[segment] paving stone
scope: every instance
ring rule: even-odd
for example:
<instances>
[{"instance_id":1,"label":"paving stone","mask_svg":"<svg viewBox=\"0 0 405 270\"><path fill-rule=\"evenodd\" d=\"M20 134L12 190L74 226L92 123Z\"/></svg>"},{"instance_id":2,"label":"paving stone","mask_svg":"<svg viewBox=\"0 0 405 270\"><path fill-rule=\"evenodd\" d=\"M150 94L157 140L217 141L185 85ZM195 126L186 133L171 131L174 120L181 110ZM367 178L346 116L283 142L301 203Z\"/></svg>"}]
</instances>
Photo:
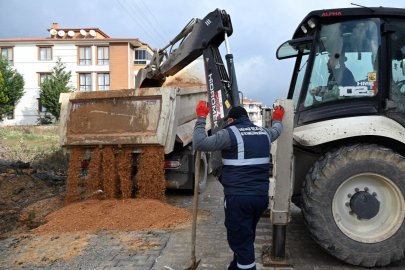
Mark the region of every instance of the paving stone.
<instances>
[{"instance_id":1,"label":"paving stone","mask_svg":"<svg viewBox=\"0 0 405 270\"><path fill-rule=\"evenodd\" d=\"M7 269L7 270L28 269L42 269L46 270L61 269L92 269L103 270L118 269L123 270L127 269L138 270L150 270L159 255L169 239L168 232L160 231L157 233L147 235L143 232L133 231L129 231L122 234L128 239L144 239L153 238L155 242L160 242L157 250L153 249L136 253L125 246L125 244L113 237L117 231L102 231L89 240L91 244L87 246L81 255L66 261L59 260L50 264L37 266L38 265L15 265L12 263L5 265L3 263L16 255L10 246L16 238L10 238L0 241L0 270ZM24 248L20 248L20 253L24 253ZM40 241L36 237L33 241Z\"/></svg>"},{"instance_id":2,"label":"paving stone","mask_svg":"<svg viewBox=\"0 0 405 270\"><path fill-rule=\"evenodd\" d=\"M272 227L269 217L262 217L257 227L257 236L255 244L255 250L257 269L264 270L357 270L361 268L346 264L336 259L325 252L311 237L304 223L300 209L292 205L292 221L287 228L287 248L290 250L295 263L294 268L280 267L264 267L261 263L261 246L271 244L272 238ZM199 209L210 210L210 216L204 221L198 223L197 228L196 255L197 259L201 259L201 264L199 269L206 270L221 270L233 259L233 254L227 243L224 225L223 194L221 184L210 175L208 181L205 191L199 195ZM180 270L184 269L190 265L190 230L172 233L166 247L163 251L158 261L152 269L155 270L166 270L163 266L168 266L176 270ZM377 268L379 270L401 270L405 269L405 259L390 266ZM190 196L190 203L193 198Z\"/></svg>"}]
</instances>

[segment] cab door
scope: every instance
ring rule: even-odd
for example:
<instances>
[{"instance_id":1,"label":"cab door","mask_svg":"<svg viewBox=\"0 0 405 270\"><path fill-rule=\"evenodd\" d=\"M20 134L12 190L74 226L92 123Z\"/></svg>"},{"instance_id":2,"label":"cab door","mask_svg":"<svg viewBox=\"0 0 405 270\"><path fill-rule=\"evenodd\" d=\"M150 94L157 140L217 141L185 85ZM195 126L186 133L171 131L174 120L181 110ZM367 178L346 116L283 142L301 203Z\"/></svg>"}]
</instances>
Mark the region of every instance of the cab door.
<instances>
[{"instance_id":1,"label":"cab door","mask_svg":"<svg viewBox=\"0 0 405 270\"><path fill-rule=\"evenodd\" d=\"M389 43L389 62L391 67L390 82L389 100L386 105L387 111L387 116L391 118L399 123L405 127L405 19L391 19L387 20L391 25L395 27L395 31L390 34Z\"/></svg>"}]
</instances>

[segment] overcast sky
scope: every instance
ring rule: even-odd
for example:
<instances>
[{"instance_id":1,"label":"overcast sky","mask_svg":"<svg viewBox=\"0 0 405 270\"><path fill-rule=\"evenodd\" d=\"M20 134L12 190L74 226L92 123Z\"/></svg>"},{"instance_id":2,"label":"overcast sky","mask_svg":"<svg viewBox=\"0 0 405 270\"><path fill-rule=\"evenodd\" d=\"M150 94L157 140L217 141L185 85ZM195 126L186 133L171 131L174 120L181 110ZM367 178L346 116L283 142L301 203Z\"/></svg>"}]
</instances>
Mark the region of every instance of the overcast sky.
<instances>
[{"instance_id":1,"label":"overcast sky","mask_svg":"<svg viewBox=\"0 0 405 270\"><path fill-rule=\"evenodd\" d=\"M46 29L52 27L52 23L57 22L61 28L74 28L97 27L112 37L123 38L137 38L151 45L152 48L161 47L177 34L188 23L191 18L201 18L217 8L225 9L231 16L234 29L234 33L230 38L230 47L235 59L237 77L239 88L248 98L262 102L267 105L271 105L275 99L285 97L289 86L294 60L278 61L275 56L276 50L280 44L292 37L293 33L303 18L312 10L350 7L351 2L366 6L379 6L404 8L405 2L400 0L387 0L381 1L367 0L313 1L273 0L261 1L231 0L227 1L215 0L194 1L188 0L172 0L168 1L160 0L51 0L0 0L1 15L0 20L0 38L49 37ZM149 21L145 20L142 16L146 16ZM125 9L131 14L132 19Z\"/></svg>"}]
</instances>

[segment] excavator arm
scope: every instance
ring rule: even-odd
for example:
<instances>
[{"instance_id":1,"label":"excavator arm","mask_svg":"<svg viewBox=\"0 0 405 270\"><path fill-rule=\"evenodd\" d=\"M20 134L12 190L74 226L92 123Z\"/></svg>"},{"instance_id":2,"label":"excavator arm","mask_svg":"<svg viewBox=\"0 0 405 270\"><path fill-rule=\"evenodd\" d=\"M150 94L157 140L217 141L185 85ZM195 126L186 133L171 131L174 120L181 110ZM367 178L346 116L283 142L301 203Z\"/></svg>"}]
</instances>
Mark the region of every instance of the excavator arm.
<instances>
[{"instance_id":1,"label":"excavator arm","mask_svg":"<svg viewBox=\"0 0 405 270\"><path fill-rule=\"evenodd\" d=\"M223 119L228 113L231 108L240 104L237 84L232 54L230 54L227 38L233 33L232 23L230 17L225 10L217 9L202 19L192 19L181 32L162 49L155 49L150 63L143 69L137 73L135 87L137 88L152 87L160 87L165 81L166 77L174 75L203 54L204 58L208 95L211 106L212 135L223 127ZM225 40L227 51L226 57L228 73L226 69L219 51L219 47ZM174 50L173 46L180 42L179 46Z\"/></svg>"}]
</instances>

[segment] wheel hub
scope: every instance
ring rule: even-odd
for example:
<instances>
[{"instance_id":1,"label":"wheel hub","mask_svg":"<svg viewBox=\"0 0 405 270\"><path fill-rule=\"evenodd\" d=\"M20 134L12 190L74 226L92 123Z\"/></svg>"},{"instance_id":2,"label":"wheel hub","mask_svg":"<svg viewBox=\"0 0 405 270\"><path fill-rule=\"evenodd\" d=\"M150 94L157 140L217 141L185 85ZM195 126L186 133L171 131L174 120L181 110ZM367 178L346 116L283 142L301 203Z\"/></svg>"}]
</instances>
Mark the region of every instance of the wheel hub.
<instances>
[{"instance_id":1,"label":"wheel hub","mask_svg":"<svg viewBox=\"0 0 405 270\"><path fill-rule=\"evenodd\" d=\"M384 241L396 233L405 219L405 199L399 187L390 179L382 175L374 173L362 173L354 175L342 182L335 192L333 200L332 209L333 216L337 225L341 231L351 239L364 243L374 243Z\"/></svg>"},{"instance_id":2,"label":"wheel hub","mask_svg":"<svg viewBox=\"0 0 405 270\"><path fill-rule=\"evenodd\" d=\"M361 192L357 192L351 197L350 202L350 207L355 214L360 218L363 219L370 219L374 217L379 213L380 207L380 203L376 197L369 193L365 191L359 191Z\"/></svg>"}]
</instances>

